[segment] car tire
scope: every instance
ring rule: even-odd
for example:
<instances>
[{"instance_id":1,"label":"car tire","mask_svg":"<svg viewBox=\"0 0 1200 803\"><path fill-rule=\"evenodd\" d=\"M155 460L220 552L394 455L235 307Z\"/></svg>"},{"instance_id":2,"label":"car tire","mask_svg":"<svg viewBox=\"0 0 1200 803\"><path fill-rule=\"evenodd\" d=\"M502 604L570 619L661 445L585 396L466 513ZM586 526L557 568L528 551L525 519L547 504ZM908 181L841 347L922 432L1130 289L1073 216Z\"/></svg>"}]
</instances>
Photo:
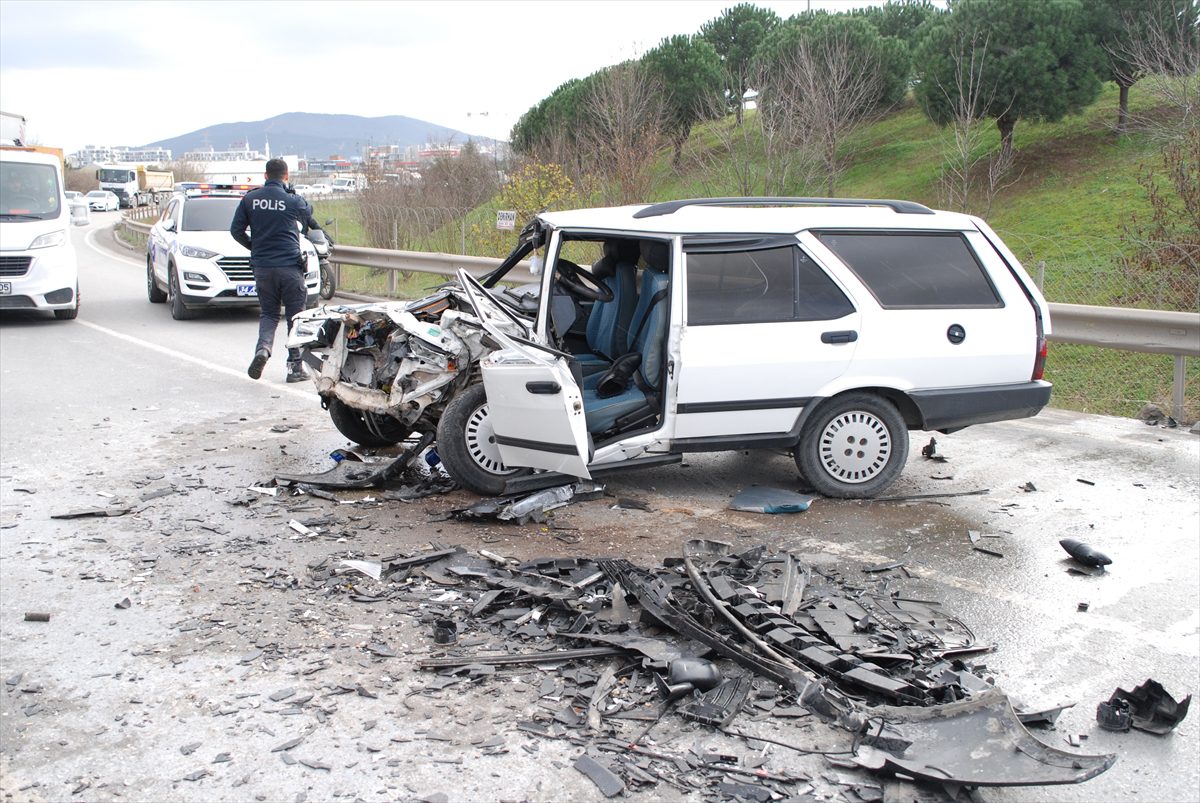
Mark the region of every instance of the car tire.
<instances>
[{"instance_id":1,"label":"car tire","mask_svg":"<svg viewBox=\"0 0 1200 803\"><path fill-rule=\"evenodd\" d=\"M462 486L481 495L492 496L501 494L510 479L532 473L530 468L508 468L501 460L494 439L489 417L485 388L481 382L467 387L448 403L440 419L437 430L437 451L448 473Z\"/></svg>"},{"instance_id":2,"label":"car tire","mask_svg":"<svg viewBox=\"0 0 1200 803\"><path fill-rule=\"evenodd\" d=\"M80 302L79 290L77 284L75 291L75 306L69 309L64 309L54 310L54 315L57 320L73 320L78 317Z\"/></svg>"},{"instance_id":3,"label":"car tire","mask_svg":"<svg viewBox=\"0 0 1200 803\"><path fill-rule=\"evenodd\" d=\"M146 262L147 284L147 295L150 303L159 304L166 302L168 296L166 292L159 288L153 273L152 259L148 256Z\"/></svg>"},{"instance_id":4,"label":"car tire","mask_svg":"<svg viewBox=\"0 0 1200 803\"><path fill-rule=\"evenodd\" d=\"M867 393L850 393L825 402L805 425L794 455L800 473L816 491L824 496L842 498L869 498L881 493L893 484L903 470L909 452L909 438L906 424L895 406L881 397Z\"/></svg>"},{"instance_id":5,"label":"car tire","mask_svg":"<svg viewBox=\"0 0 1200 803\"><path fill-rule=\"evenodd\" d=\"M379 415L354 409L335 397L328 400L328 411L335 428L348 439L364 447L375 448L391 446L405 439L411 434L411 430L389 416Z\"/></svg>"},{"instance_id":6,"label":"car tire","mask_svg":"<svg viewBox=\"0 0 1200 803\"><path fill-rule=\"evenodd\" d=\"M168 270L168 297L170 302L172 318L177 321L190 320L196 317L196 312L184 305L181 296L177 272L174 265L169 265Z\"/></svg>"}]
</instances>

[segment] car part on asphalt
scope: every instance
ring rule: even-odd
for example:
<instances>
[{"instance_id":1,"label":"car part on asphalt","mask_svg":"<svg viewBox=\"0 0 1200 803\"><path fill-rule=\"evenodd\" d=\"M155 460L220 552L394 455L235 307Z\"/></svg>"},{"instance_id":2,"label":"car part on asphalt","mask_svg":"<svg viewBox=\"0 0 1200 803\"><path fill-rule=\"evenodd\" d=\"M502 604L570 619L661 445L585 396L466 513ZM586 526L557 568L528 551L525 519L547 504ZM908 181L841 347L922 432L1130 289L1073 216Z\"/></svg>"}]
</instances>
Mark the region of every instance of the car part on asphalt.
<instances>
[{"instance_id":1,"label":"car part on asphalt","mask_svg":"<svg viewBox=\"0 0 1200 803\"><path fill-rule=\"evenodd\" d=\"M805 512L813 501L812 497L783 489L752 486L743 490L734 497L729 506L731 510L772 514Z\"/></svg>"},{"instance_id":2,"label":"car part on asphalt","mask_svg":"<svg viewBox=\"0 0 1200 803\"><path fill-rule=\"evenodd\" d=\"M1158 735L1165 735L1175 728L1186 716L1190 705L1191 694L1178 702L1169 694L1161 684L1152 679L1148 679L1130 692L1120 687L1115 691L1107 704L1114 707L1124 706L1129 712L1130 723L1134 728Z\"/></svg>"},{"instance_id":3,"label":"car part on asphalt","mask_svg":"<svg viewBox=\"0 0 1200 803\"><path fill-rule=\"evenodd\" d=\"M1096 567L1108 566L1112 563L1110 558L1087 544L1075 539L1068 538L1059 540L1060 546L1074 559L1085 566Z\"/></svg>"},{"instance_id":4,"label":"car part on asphalt","mask_svg":"<svg viewBox=\"0 0 1200 803\"><path fill-rule=\"evenodd\" d=\"M390 482L401 477L433 440L432 434L426 434L404 450L394 459L372 463L341 460L327 471L315 474L279 474L274 478L278 484L302 484L325 488L353 489L358 488L384 487Z\"/></svg>"},{"instance_id":5,"label":"car part on asphalt","mask_svg":"<svg viewBox=\"0 0 1200 803\"><path fill-rule=\"evenodd\" d=\"M1116 732L1124 732L1130 730L1132 723L1132 715L1128 701L1115 698L1098 704L1096 714L1097 722L1103 729Z\"/></svg>"}]
</instances>

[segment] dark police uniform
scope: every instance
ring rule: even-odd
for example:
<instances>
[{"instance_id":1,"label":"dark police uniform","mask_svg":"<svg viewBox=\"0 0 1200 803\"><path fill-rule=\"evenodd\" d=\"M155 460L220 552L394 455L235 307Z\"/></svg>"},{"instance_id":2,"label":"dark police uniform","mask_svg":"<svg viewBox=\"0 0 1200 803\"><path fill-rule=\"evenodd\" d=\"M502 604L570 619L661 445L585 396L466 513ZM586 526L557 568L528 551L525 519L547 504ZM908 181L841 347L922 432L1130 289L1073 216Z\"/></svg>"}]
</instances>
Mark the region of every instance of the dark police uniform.
<instances>
[{"instance_id":1,"label":"dark police uniform","mask_svg":"<svg viewBox=\"0 0 1200 803\"><path fill-rule=\"evenodd\" d=\"M281 303L285 310L289 328L293 317L305 307L307 296L305 277L307 266L299 242L297 223L307 224L312 221L311 207L302 197L288 192L282 179L269 179L261 188L250 191L243 196L234 214L230 231L235 240L251 251L250 265L253 269L260 306L260 322L257 348L272 349ZM299 364L299 350L289 350L289 363Z\"/></svg>"}]
</instances>

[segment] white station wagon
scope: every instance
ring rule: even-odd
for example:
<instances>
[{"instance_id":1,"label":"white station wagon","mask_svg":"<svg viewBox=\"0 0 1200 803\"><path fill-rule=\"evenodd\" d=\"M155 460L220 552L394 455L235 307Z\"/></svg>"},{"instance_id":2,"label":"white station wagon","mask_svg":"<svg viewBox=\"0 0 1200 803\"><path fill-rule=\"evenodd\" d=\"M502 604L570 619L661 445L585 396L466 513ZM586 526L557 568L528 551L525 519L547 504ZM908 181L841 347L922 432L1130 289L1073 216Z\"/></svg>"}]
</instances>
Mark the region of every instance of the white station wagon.
<instances>
[{"instance_id":1,"label":"white station wagon","mask_svg":"<svg viewBox=\"0 0 1200 803\"><path fill-rule=\"evenodd\" d=\"M421 301L311 310L298 325L291 344L305 347L318 389L340 431L369 446L397 442L413 431L437 431L437 451L451 475L471 490L494 495L535 469L584 478L606 470L680 461L686 452L762 448L791 450L802 477L822 495L863 498L881 493L897 479L908 457L908 430L954 431L966 426L1035 415L1048 403L1052 386L1042 379L1050 321L1045 300L1013 254L983 220L902 201L783 198L727 198L545 213L524 228L516 251L481 281L460 270L457 285ZM528 257L540 284L523 292L503 288L497 283Z\"/></svg>"}]
</instances>

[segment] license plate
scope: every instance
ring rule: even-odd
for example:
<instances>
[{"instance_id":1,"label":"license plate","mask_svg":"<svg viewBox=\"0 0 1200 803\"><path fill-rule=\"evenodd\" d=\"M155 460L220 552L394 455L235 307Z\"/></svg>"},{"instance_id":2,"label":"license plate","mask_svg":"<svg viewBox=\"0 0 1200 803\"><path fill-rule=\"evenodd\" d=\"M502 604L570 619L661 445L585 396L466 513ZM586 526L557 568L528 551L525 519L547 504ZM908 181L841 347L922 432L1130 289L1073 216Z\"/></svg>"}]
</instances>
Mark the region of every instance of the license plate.
<instances>
[{"instance_id":1,"label":"license plate","mask_svg":"<svg viewBox=\"0 0 1200 803\"><path fill-rule=\"evenodd\" d=\"M10 282L0 282L0 295L10 295L12 292L12 286Z\"/></svg>"},{"instance_id":2,"label":"license plate","mask_svg":"<svg viewBox=\"0 0 1200 803\"><path fill-rule=\"evenodd\" d=\"M236 286L236 292L237 296L256 296L257 294L256 285L252 284L242 284Z\"/></svg>"}]
</instances>

